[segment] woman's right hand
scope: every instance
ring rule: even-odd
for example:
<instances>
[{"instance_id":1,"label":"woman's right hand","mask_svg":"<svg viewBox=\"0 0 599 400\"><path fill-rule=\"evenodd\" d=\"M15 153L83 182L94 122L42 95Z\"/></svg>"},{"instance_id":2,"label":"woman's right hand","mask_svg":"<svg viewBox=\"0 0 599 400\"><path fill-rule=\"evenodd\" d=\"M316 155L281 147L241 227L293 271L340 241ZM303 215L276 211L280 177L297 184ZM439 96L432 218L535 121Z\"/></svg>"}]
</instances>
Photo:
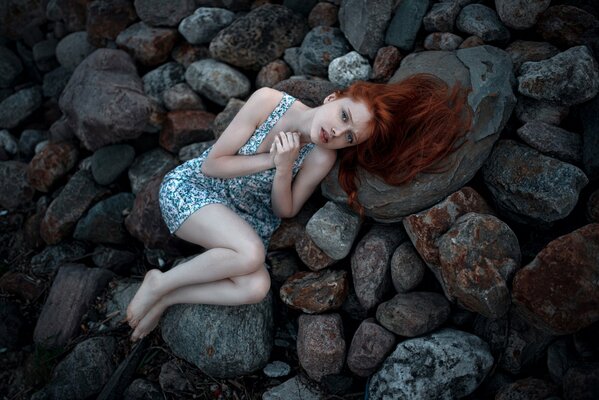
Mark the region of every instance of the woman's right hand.
<instances>
[{"instance_id":1,"label":"woman's right hand","mask_svg":"<svg viewBox=\"0 0 599 400\"><path fill-rule=\"evenodd\" d=\"M280 132L275 138L271 146L270 152L273 165L279 170L291 170L293 165L299 154L300 146L299 132Z\"/></svg>"}]
</instances>

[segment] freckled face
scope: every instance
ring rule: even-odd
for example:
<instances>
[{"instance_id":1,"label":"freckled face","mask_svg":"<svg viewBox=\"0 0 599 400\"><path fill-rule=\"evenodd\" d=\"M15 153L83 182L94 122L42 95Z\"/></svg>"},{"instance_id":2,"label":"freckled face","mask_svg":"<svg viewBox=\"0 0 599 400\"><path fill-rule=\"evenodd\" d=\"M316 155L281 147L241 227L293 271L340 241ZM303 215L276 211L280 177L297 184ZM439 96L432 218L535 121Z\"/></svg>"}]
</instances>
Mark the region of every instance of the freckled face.
<instances>
[{"instance_id":1,"label":"freckled face","mask_svg":"<svg viewBox=\"0 0 599 400\"><path fill-rule=\"evenodd\" d=\"M369 130L368 125L372 118L372 114L364 102L353 100L347 97L341 98L337 98L333 93L325 99L325 103L318 108L312 123L311 133L311 140L319 146L331 149L338 149L351 146L354 146L367 140L371 134Z\"/></svg>"}]
</instances>

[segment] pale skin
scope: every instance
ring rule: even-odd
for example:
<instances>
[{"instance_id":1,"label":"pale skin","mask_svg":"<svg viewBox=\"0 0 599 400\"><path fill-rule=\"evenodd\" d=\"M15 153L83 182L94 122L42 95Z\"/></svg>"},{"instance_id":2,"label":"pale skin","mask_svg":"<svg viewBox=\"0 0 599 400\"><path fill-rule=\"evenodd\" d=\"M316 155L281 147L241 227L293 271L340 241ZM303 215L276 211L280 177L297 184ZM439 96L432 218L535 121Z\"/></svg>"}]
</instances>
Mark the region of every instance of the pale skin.
<instances>
[{"instance_id":1,"label":"pale skin","mask_svg":"<svg viewBox=\"0 0 599 400\"><path fill-rule=\"evenodd\" d=\"M205 175L222 178L240 177L276 167L271 194L272 211L282 219L295 216L335 163L337 149L362 143L370 137L369 125L372 115L365 103L349 98L339 98L334 94L329 95L320 107L311 108L296 100L266 136L254 155L235 155L281 100L283 93L269 88L261 88L251 96L217 141L201 168ZM264 265L265 249L261 239L249 224L224 204L210 204L201 208L186 219L175 233L177 237L204 247L206 251L166 272L154 269L147 272L139 289L127 308L126 320L134 330L131 337L132 342L144 337L156 327L164 311L172 304L207 304L236 305L258 303L266 296L270 288L270 276ZM292 181L292 167L301 147L309 143L317 144L306 157L296 177Z\"/></svg>"}]
</instances>

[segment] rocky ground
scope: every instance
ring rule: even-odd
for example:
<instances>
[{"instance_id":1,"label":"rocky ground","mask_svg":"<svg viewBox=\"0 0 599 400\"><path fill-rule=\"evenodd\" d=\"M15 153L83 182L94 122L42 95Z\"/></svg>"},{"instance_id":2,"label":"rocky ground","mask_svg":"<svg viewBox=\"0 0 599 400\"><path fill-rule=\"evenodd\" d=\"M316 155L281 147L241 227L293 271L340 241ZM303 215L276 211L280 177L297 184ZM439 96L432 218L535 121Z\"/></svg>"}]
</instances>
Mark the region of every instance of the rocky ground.
<instances>
[{"instance_id":1,"label":"rocky ground","mask_svg":"<svg viewBox=\"0 0 599 400\"><path fill-rule=\"evenodd\" d=\"M599 399L599 96L599 7L592 0L379 0L271 0L10 0L0 4L0 392L3 399L182 398L213 399L356 399L360 398ZM327 94L356 80L395 82L420 71L472 89L468 102L473 112L473 126L443 173L420 174L415 181L394 188L361 171L359 196L368 217L363 221L347 209L335 168L296 218L285 220L272 239L266 262L272 278L271 292L261 303L238 307L178 305L167 310L157 330L134 346L122 314L148 269L166 270L203 249L171 237L161 219L156 195L163 176L174 167L201 154L222 132L252 92L261 87L276 87L315 107Z\"/></svg>"}]
</instances>

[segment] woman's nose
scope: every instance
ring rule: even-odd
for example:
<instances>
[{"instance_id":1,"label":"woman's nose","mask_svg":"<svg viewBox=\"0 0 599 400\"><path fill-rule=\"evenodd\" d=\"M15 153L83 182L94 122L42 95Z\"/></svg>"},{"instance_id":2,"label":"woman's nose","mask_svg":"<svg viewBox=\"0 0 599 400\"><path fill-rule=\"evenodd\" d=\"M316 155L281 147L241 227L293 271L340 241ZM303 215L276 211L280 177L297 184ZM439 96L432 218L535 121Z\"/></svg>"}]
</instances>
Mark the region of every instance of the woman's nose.
<instances>
[{"instance_id":1,"label":"woman's nose","mask_svg":"<svg viewBox=\"0 0 599 400\"><path fill-rule=\"evenodd\" d=\"M332 134L335 137L343 131L340 129L331 128Z\"/></svg>"}]
</instances>

